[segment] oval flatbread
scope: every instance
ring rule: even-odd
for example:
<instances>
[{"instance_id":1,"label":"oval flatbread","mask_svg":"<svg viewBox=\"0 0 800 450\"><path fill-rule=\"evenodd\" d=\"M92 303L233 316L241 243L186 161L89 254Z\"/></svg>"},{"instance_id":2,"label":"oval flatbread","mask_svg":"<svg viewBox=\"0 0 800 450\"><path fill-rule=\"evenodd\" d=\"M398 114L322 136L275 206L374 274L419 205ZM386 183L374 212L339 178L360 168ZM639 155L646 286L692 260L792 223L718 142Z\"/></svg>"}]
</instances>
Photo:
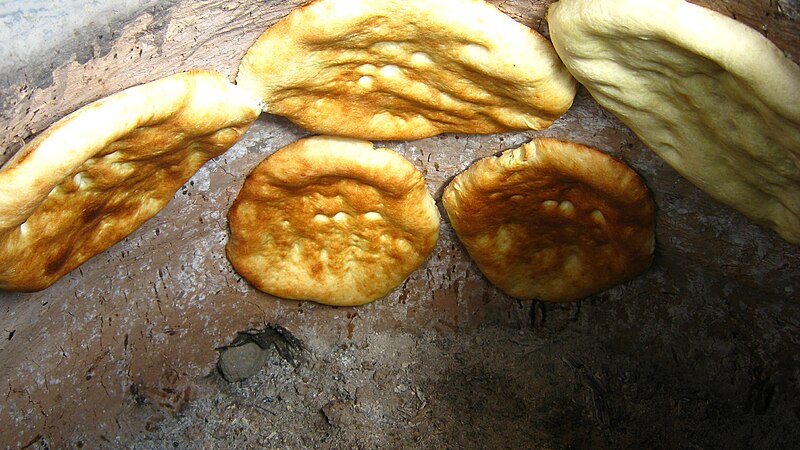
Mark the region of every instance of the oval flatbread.
<instances>
[{"instance_id":1,"label":"oval flatbread","mask_svg":"<svg viewBox=\"0 0 800 450\"><path fill-rule=\"evenodd\" d=\"M737 209L755 221L773 229L787 241L800 244L800 68L758 32L728 17L680 0L562 0L551 5L548 16L552 41L569 69L600 104L613 112L624 122L653 150L689 180L716 199Z\"/></svg>"},{"instance_id":2,"label":"oval flatbread","mask_svg":"<svg viewBox=\"0 0 800 450\"><path fill-rule=\"evenodd\" d=\"M228 215L231 235L226 248L229 259L239 274L260 290L283 298L314 301L332 305L357 305L367 303L387 294L423 263L437 243L440 216L421 173L401 155L385 148L374 148L370 142L324 135L300 140L274 153L257 166L248 176Z\"/></svg>"},{"instance_id":3,"label":"oval flatbread","mask_svg":"<svg viewBox=\"0 0 800 450\"><path fill-rule=\"evenodd\" d=\"M497 156L481 159L453 179L444 191L443 202L453 228L475 262L489 280L509 295L517 298L551 301L571 301L581 299L629 279L649 267L654 249L654 204L647 188L635 172L622 162L594 148L554 139L541 138Z\"/></svg>"},{"instance_id":4,"label":"oval flatbread","mask_svg":"<svg viewBox=\"0 0 800 450\"><path fill-rule=\"evenodd\" d=\"M122 239L159 211L182 185L209 159L222 153L236 142L261 112L261 104L215 72L190 71L127 89L88 105L58 121L17 152L0 170L0 289L26 291L44 289L87 260Z\"/></svg>"},{"instance_id":5,"label":"oval flatbread","mask_svg":"<svg viewBox=\"0 0 800 450\"><path fill-rule=\"evenodd\" d=\"M247 52L240 66L236 83L267 102L267 112L287 117L304 128L320 133L370 139L417 139L446 132L487 133L524 129L541 129L548 126L571 106L577 85L559 60L549 41L482 0L319 0L296 10L269 28Z\"/></svg>"}]
</instances>

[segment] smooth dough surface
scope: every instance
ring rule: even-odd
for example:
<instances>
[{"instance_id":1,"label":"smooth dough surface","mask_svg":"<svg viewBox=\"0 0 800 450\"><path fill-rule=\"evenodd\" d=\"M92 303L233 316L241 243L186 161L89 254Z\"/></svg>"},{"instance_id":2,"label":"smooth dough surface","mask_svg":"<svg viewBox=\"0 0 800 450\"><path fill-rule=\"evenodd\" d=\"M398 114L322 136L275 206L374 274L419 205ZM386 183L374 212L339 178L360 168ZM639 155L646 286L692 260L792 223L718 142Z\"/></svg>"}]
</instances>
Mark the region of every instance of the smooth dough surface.
<instances>
[{"instance_id":1,"label":"smooth dough surface","mask_svg":"<svg viewBox=\"0 0 800 450\"><path fill-rule=\"evenodd\" d=\"M0 170L0 289L26 291L44 289L87 260L125 237L162 208L179 188L209 159L222 153L236 142L261 112L260 102L239 89L220 74L207 71L189 71L130 88L94 102L61 119L17 152Z\"/></svg>"},{"instance_id":2,"label":"smooth dough surface","mask_svg":"<svg viewBox=\"0 0 800 450\"><path fill-rule=\"evenodd\" d=\"M689 180L718 200L735 208L758 223L773 229L785 240L800 244L800 68L758 32L728 17L681 0L561 0L551 5L548 15L551 38L559 54L572 73L601 105L615 113L653 150Z\"/></svg>"},{"instance_id":3,"label":"smooth dough surface","mask_svg":"<svg viewBox=\"0 0 800 450\"><path fill-rule=\"evenodd\" d=\"M548 126L571 106L577 86L559 59L550 42L536 32L514 20L483 0L319 0L294 11L268 29L247 52L240 66L236 83L267 102L267 112L285 116L304 128L320 133L368 139L417 139L446 132L487 133L524 129L541 129Z\"/></svg>"},{"instance_id":4,"label":"smooth dough surface","mask_svg":"<svg viewBox=\"0 0 800 450\"><path fill-rule=\"evenodd\" d=\"M226 248L229 260L241 275L258 289L283 298L312 301L339 306L364 304L386 295L421 265L437 244L440 216L421 173L401 155L385 148L374 148L371 142L337 137L318 136L300 140L281 149L264 160L248 176L228 215L231 235Z\"/></svg>"},{"instance_id":5,"label":"smooth dough surface","mask_svg":"<svg viewBox=\"0 0 800 450\"><path fill-rule=\"evenodd\" d=\"M443 202L453 228L475 262L489 280L509 295L517 298L550 301L571 301L581 299L627 280L646 269L650 264L654 248L654 203L647 188L635 172L620 160L591 147L550 138L540 138L515 149L504 151L500 156L483 158L455 177L444 191Z\"/></svg>"}]
</instances>

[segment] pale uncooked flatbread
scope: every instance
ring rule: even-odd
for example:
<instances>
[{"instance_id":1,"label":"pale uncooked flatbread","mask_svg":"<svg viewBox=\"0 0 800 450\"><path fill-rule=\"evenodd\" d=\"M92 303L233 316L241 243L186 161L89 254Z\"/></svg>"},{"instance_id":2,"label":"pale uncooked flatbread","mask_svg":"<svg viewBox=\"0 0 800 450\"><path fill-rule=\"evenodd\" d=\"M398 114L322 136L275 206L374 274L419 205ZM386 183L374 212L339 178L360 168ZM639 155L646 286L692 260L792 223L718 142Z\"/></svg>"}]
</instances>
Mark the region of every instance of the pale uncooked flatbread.
<instances>
[{"instance_id":1,"label":"pale uncooked flatbread","mask_svg":"<svg viewBox=\"0 0 800 450\"><path fill-rule=\"evenodd\" d=\"M629 279L649 267L654 249L654 203L647 188L637 174L621 161L594 148L555 139L541 138L497 156L481 159L453 179L444 191L443 202L453 228L475 262L489 280L509 295L517 298L551 301L571 301L581 299Z\"/></svg>"},{"instance_id":2,"label":"pale uncooked flatbread","mask_svg":"<svg viewBox=\"0 0 800 450\"><path fill-rule=\"evenodd\" d=\"M549 7L550 35L558 52L570 70L600 104L615 113L651 148L688 179L715 198L734 207L757 222L773 229L787 241L800 244L800 69L769 41L753 29L720 14L680 0L562 0Z\"/></svg>"},{"instance_id":3,"label":"pale uncooked flatbread","mask_svg":"<svg viewBox=\"0 0 800 450\"><path fill-rule=\"evenodd\" d=\"M489 133L520 129L540 129L548 126L571 106L577 85L559 60L549 41L482 0L320 0L294 11L268 29L247 52L240 66L236 83L267 102L266 112L285 116L307 129L320 133L371 139L415 139L446 132Z\"/></svg>"},{"instance_id":4,"label":"pale uncooked flatbread","mask_svg":"<svg viewBox=\"0 0 800 450\"><path fill-rule=\"evenodd\" d=\"M239 273L259 290L288 299L309 300L332 305L357 305L367 303L387 294L422 264L437 242L440 216L421 173L401 155L385 148L374 148L370 142L336 137L319 136L300 140L272 154L249 174L228 215L231 235L227 247L228 258Z\"/></svg>"},{"instance_id":5,"label":"pale uncooked flatbread","mask_svg":"<svg viewBox=\"0 0 800 450\"><path fill-rule=\"evenodd\" d=\"M180 187L209 159L223 152L234 144L261 112L261 104L219 74L205 71L189 71L125 90L85 106L54 124L21 149L0 170L0 289L25 291L42 290L88 259L119 241L160 210Z\"/></svg>"}]
</instances>

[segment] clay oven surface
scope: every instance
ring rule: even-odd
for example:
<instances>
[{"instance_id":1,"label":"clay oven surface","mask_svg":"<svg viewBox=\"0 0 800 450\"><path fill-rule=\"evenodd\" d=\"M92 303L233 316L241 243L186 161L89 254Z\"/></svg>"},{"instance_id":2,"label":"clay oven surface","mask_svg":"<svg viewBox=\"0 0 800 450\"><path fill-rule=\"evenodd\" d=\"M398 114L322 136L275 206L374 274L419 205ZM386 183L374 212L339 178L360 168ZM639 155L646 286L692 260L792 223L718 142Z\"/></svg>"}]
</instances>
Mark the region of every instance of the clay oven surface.
<instances>
[{"instance_id":1,"label":"clay oven surface","mask_svg":"<svg viewBox=\"0 0 800 450\"><path fill-rule=\"evenodd\" d=\"M520 145L534 136L552 136L588 144L622 158L645 179L657 202L657 255L653 267L637 279L578 303L550 304L517 301L502 294L482 277L443 219L439 244L428 262L388 297L358 308L337 308L277 299L256 291L235 273L225 257L226 213L247 173L265 156L309 133L281 118L263 114L240 143L202 168L164 210L129 237L80 267L45 291L27 294L0 292L0 443L8 447L185 446L360 446L371 447L501 445L534 447L740 445L789 446L800 439L800 250L710 198L683 179L581 89L571 110L546 131L483 136L445 135L417 141L381 143L403 154L422 170L438 203L445 183L475 160ZM8 159L28 139L79 106L126 87L191 68L215 69L233 79L240 58L262 30L296 6L300 1L201 1L154 1L128 16L69 37L31 63L0 73L0 163ZM265 393L246 381L229 387L215 374L219 349L231 343L240 330L263 330L269 325L282 327L304 344L305 359L298 367L271 361L259 376L265 386L282 386L266 407ZM800 7L796 1L710 0L701 3L759 29L796 62L800 61ZM494 1L500 10L546 34L543 16L549 1Z\"/></svg>"}]
</instances>

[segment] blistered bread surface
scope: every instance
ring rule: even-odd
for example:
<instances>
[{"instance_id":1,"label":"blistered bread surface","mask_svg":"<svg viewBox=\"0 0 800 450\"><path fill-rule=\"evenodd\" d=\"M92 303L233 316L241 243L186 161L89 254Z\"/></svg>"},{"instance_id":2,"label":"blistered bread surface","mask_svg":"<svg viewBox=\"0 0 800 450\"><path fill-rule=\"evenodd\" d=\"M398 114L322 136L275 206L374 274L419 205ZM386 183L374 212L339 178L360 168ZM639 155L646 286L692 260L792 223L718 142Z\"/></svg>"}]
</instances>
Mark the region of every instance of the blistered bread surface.
<instances>
[{"instance_id":1,"label":"blistered bread surface","mask_svg":"<svg viewBox=\"0 0 800 450\"><path fill-rule=\"evenodd\" d=\"M228 257L238 272L258 289L282 298L313 301L334 305L355 305L367 303L387 294L423 263L436 245L440 216L421 173L401 155L385 148L374 148L370 142L338 137L319 136L300 140L270 155L249 174L228 215L231 235L226 248Z\"/></svg>"},{"instance_id":2,"label":"blistered bread surface","mask_svg":"<svg viewBox=\"0 0 800 450\"><path fill-rule=\"evenodd\" d=\"M578 300L627 280L646 269L651 261L654 248L654 203L647 188L637 174L623 162L594 148L560 140L541 138L496 156L481 159L453 179L443 193L443 203L453 228L475 262L488 279L508 294L516 298L555 301Z\"/></svg>"},{"instance_id":3,"label":"blistered bread surface","mask_svg":"<svg viewBox=\"0 0 800 450\"><path fill-rule=\"evenodd\" d=\"M305 128L320 133L371 139L416 139L446 132L485 133L547 127L570 107L576 90L576 83L566 70L548 40L481 0L319 0L293 12L269 28L248 51L240 66L236 83L267 102L267 112L285 116Z\"/></svg>"},{"instance_id":4,"label":"blistered bread surface","mask_svg":"<svg viewBox=\"0 0 800 450\"><path fill-rule=\"evenodd\" d=\"M87 105L57 122L25 146L0 169L0 289L30 291L43 289L90 258L122 239L159 211L180 187L209 159L222 153L238 140L261 111L261 104L215 72L189 71L127 89Z\"/></svg>"}]
</instances>

